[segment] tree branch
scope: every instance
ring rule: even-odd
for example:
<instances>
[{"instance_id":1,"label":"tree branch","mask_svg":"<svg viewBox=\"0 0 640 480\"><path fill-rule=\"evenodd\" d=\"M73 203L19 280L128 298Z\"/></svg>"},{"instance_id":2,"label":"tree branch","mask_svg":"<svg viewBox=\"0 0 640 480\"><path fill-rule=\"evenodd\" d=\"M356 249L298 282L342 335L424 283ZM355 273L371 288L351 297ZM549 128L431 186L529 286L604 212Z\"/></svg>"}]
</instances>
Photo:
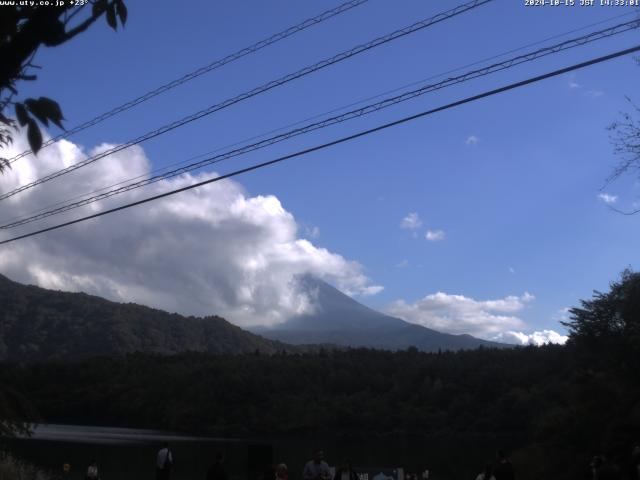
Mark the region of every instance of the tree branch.
<instances>
[{"instance_id":1,"label":"tree branch","mask_svg":"<svg viewBox=\"0 0 640 480\"><path fill-rule=\"evenodd\" d=\"M94 12L91 16L75 27L64 34L55 41L50 43L49 46L56 46L61 44L73 38L79 34L85 31L106 11L107 7Z\"/></svg>"}]
</instances>

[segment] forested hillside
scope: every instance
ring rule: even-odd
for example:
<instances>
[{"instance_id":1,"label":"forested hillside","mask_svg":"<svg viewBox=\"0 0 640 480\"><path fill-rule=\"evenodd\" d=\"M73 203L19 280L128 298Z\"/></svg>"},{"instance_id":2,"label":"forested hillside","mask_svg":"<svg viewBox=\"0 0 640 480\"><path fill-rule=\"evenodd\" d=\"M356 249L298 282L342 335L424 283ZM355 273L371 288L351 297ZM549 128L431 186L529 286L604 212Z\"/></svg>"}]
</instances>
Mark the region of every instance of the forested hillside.
<instances>
[{"instance_id":1,"label":"forested hillside","mask_svg":"<svg viewBox=\"0 0 640 480\"><path fill-rule=\"evenodd\" d=\"M185 430L204 430L212 433L255 432L282 432L290 430L324 428L351 431L434 433L461 432L521 433L525 427L521 419L549 410L565 392L571 369L565 349L557 346L550 347L434 354L421 353L416 350L393 352L363 349L306 354L214 356L194 353L171 356L136 354L121 358L99 358L86 361L22 365L3 364L3 379L35 401L39 414L48 422L138 426Z\"/></svg>"},{"instance_id":2,"label":"forested hillside","mask_svg":"<svg viewBox=\"0 0 640 480\"><path fill-rule=\"evenodd\" d=\"M439 354L409 351L389 352L362 349L311 354L214 356L194 353L167 357L141 354L80 362L19 365L3 364L0 373L2 383L13 385L24 397L32 401L42 420L49 422L148 427L233 435L267 435L306 430L376 437L387 432L443 436L503 436L522 439L515 447L524 449L519 460L547 470L584 468L591 455L604 451L623 456L640 433L640 385L635 367L622 368L616 357L597 359L573 345L451 352Z\"/></svg>"},{"instance_id":3,"label":"forested hillside","mask_svg":"<svg viewBox=\"0 0 640 480\"><path fill-rule=\"evenodd\" d=\"M189 353L170 356L143 354L71 362L7 363L0 364L0 383L11 387L34 407L42 421L148 427L237 435L274 434L301 430L375 436L387 433L457 436L491 435L522 439L515 447L521 467L527 468L526 478L582 478L591 455L604 453L620 464L640 436L640 273L625 272L608 293L598 293L571 311L570 338L568 345L433 353L423 353L414 348L396 352L366 349L322 350L317 353L295 353L224 355Z\"/></svg>"},{"instance_id":4,"label":"forested hillside","mask_svg":"<svg viewBox=\"0 0 640 480\"><path fill-rule=\"evenodd\" d=\"M186 351L196 351L212 353L236 353L260 351L270 353L286 348L283 344L263 338L245 331L221 318L216 316L202 318L186 317L134 304L120 304L82 293L70 293L48 290L33 286L26 286L12 281L0 275L0 359L25 361L80 358L102 355L120 355L138 351L163 354L173 354Z\"/></svg>"}]
</instances>

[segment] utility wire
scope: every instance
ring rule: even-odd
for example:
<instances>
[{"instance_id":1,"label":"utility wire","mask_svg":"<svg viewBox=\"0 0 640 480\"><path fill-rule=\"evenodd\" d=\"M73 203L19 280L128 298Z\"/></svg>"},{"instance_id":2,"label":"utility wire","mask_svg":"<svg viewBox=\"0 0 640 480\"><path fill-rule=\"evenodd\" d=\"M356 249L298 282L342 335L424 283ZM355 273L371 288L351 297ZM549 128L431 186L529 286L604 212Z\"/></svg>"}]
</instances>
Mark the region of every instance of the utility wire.
<instances>
[{"instance_id":1,"label":"utility wire","mask_svg":"<svg viewBox=\"0 0 640 480\"><path fill-rule=\"evenodd\" d=\"M62 139L67 138L75 134L136 106L198 77L260 50L296 34L302 31L343 13L368 1L369 0L351 0L334 8L321 13L285 30L277 33L250 46L244 48L184 75L110 110L68 130L46 141L40 148L44 148ZM27 155L31 154L32 150L26 150L8 160L10 164Z\"/></svg>"},{"instance_id":2,"label":"utility wire","mask_svg":"<svg viewBox=\"0 0 640 480\"><path fill-rule=\"evenodd\" d=\"M178 166L187 164L195 160L204 158L214 153L246 143L305 123L346 109L405 89L453 73L500 58L513 53L553 40L625 17L632 15L639 16L634 12L626 12L561 33L530 43L521 46L471 63L400 86L350 103L279 127L217 148L164 166L143 174L63 200L59 201L26 214L30 216L46 211L69 202L87 197L139 179L145 178L149 175L156 175ZM9 223L24 218L23 216L15 216L2 222Z\"/></svg>"},{"instance_id":3,"label":"utility wire","mask_svg":"<svg viewBox=\"0 0 640 480\"><path fill-rule=\"evenodd\" d=\"M161 174L157 174L123 186L74 202L70 203L0 225L0 229L8 229L20 226L77 208L163 180L177 176L188 172L266 147L294 137L369 114L434 91L494 73L553 54L628 31L640 27L640 20L634 20L588 34L511 58L502 62L496 63L480 69L473 70L464 74L446 79L438 83L427 85L411 91L335 116L235 149Z\"/></svg>"},{"instance_id":4,"label":"utility wire","mask_svg":"<svg viewBox=\"0 0 640 480\"><path fill-rule=\"evenodd\" d=\"M488 3L494 0L475 0L461 5L375 39L312 65L269 82L237 96L226 100L140 136L134 139L93 156L10 191L0 195L0 201L24 191L95 162L107 156L168 132L189 123L269 90L297 79L334 64L345 60L374 48L423 29Z\"/></svg>"},{"instance_id":5,"label":"utility wire","mask_svg":"<svg viewBox=\"0 0 640 480\"><path fill-rule=\"evenodd\" d=\"M625 17L635 15L638 19L638 13L630 11L601 20L533 42L455 68L385 91L315 115L252 136L185 159L178 162L174 162L146 173L130 178L81 194L54 203L30 212L24 215L29 217L67 203L100 193L118 186L167 171L172 168L189 163L226 149L238 146L257 139L264 138L270 135L340 111L405 89L435 79L478 65L482 64L531 47L600 25ZM25 216L16 216L2 221L8 223L25 218Z\"/></svg>"},{"instance_id":6,"label":"utility wire","mask_svg":"<svg viewBox=\"0 0 640 480\"><path fill-rule=\"evenodd\" d=\"M640 44L633 47L566 67L534 77L530 78L472 96L429 110L412 115L319 145L302 150L268 161L248 167L223 175L127 204L32 232L0 241L0 245L6 244L82 222L153 201L196 188L266 167L270 166L317 151L362 137L402 124L439 112L534 83L609 60L640 51Z\"/></svg>"},{"instance_id":7,"label":"utility wire","mask_svg":"<svg viewBox=\"0 0 640 480\"><path fill-rule=\"evenodd\" d=\"M59 201L26 214L30 216L46 211L58 206L99 193L138 179L146 178L150 175L155 175L181 165L185 165L223 150L241 145L267 136L305 123L364 103L405 89L435 79L478 65L482 64L531 47L581 31L615 20L635 14L635 12L628 12L617 15L558 34L530 43L521 46L444 72L389 90L350 103L297 121L217 148L188 158L177 162L172 163L143 174L63 200ZM24 218L23 216L15 216L2 222L9 223Z\"/></svg>"}]
</instances>

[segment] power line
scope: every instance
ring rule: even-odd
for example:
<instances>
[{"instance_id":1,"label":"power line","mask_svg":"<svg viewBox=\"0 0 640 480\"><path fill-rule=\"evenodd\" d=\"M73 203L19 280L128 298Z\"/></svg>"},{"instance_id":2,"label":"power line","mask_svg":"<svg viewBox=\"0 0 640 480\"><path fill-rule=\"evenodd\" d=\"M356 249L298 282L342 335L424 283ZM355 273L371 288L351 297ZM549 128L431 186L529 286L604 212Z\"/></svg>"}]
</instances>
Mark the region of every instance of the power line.
<instances>
[{"instance_id":1,"label":"power line","mask_svg":"<svg viewBox=\"0 0 640 480\"><path fill-rule=\"evenodd\" d=\"M139 179L145 178L149 175L155 175L181 165L185 165L195 160L204 158L214 153L241 145L254 140L266 137L274 133L281 132L287 129L352 107L405 89L432 80L502 57L559 38L628 16L634 15L634 11L620 14L561 33L497 54L475 61L471 63L400 86L350 103L297 121L217 148L162 167L140 175L117 182L113 184L62 200L30 212L24 215L29 217L67 203L87 197ZM9 219L1 221L8 223L25 218L24 216L15 216Z\"/></svg>"},{"instance_id":2,"label":"power line","mask_svg":"<svg viewBox=\"0 0 640 480\"><path fill-rule=\"evenodd\" d=\"M29 217L75 200L84 198L142 178L146 178L149 174L154 175L159 174L179 165L184 165L225 149L234 147L287 129L346 109L405 89L453 73L503 57L512 53L518 52L537 45L603 24L615 20L635 14L634 12L627 12L592 23L524 45L471 63L400 86L350 103L297 121L244 139L188 158L131 178L69 198L59 201L26 214ZM9 223L26 217L16 216L3 221Z\"/></svg>"},{"instance_id":3,"label":"power line","mask_svg":"<svg viewBox=\"0 0 640 480\"><path fill-rule=\"evenodd\" d=\"M208 115L267 91L354 56L374 48L423 29L488 3L494 0L474 0L446 11L380 37L307 67L269 82L237 96L226 100L140 136L135 139L95 155L75 164L45 176L32 182L0 195L0 201L24 191L95 162L107 156L163 134Z\"/></svg>"},{"instance_id":4,"label":"power line","mask_svg":"<svg viewBox=\"0 0 640 480\"><path fill-rule=\"evenodd\" d=\"M75 134L136 106L198 77L278 42L338 15L369 1L367 0L351 0L332 9L325 11L298 24L235 52L223 58L219 59L158 87L136 98L114 108L52 138L44 143L41 148L44 148L62 139L67 138ZM10 164L33 152L29 149L9 159Z\"/></svg>"},{"instance_id":5,"label":"power line","mask_svg":"<svg viewBox=\"0 0 640 480\"><path fill-rule=\"evenodd\" d=\"M314 152L318 151L362 137L442 111L521 87L553 77L636 52L640 50L640 44L633 47L550 72L488 91L454 102L409 116L369 129L322 144L312 147L268 161L248 167L220 176L124 205L66 222L1 241L0 245L9 243L82 222L153 201L179 193L266 167Z\"/></svg>"},{"instance_id":6,"label":"power line","mask_svg":"<svg viewBox=\"0 0 640 480\"><path fill-rule=\"evenodd\" d=\"M640 20L634 20L594 32L511 58L504 61L465 73L456 77L451 77L435 84L426 85L414 90L353 110L253 143L161 174L157 174L99 194L70 203L60 202L55 205L64 205L44 211L0 225L0 229L14 228L20 226L77 208L163 180L170 178L278 143L294 137L369 114L415 98L428 93L491 74L556 53L632 30L640 27Z\"/></svg>"}]
</instances>

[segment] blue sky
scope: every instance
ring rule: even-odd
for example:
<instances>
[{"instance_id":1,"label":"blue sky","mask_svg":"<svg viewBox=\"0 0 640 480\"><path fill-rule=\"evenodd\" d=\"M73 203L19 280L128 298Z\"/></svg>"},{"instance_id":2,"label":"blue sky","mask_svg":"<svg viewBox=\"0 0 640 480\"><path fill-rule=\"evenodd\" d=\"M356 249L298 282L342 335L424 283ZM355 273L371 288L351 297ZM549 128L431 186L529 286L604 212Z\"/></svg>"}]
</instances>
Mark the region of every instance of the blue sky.
<instances>
[{"instance_id":1,"label":"blue sky","mask_svg":"<svg viewBox=\"0 0 640 480\"><path fill-rule=\"evenodd\" d=\"M517 312L529 330L561 330L558 311L590 296L592 289L604 289L626 267L640 264L640 216L626 217L612 212L598 195L615 162L606 128L627 106L625 94L637 100L640 69L631 57L625 57L457 108L236 179L251 196L274 195L297 222L300 234L319 246L362 264L363 274L385 290L358 300L382 311L401 299L408 305L438 291L481 301L530 294L536 297ZM360 100L524 45L632 11L621 7L525 7L521 1L497 1L232 107L142 145L153 168L164 166ZM129 1L129 23L117 34L101 23L70 44L38 53L37 62L42 66L37 83L22 86L21 95L46 95L60 101L70 127L174 78L340 3L331 1L299 2L281 0L234 2L226 0L181 2ZM440 2L372 0L362 6L192 82L70 139L89 149L101 143L120 143L161 125L368 40L456 5L453 1ZM220 173L309 146L508 83L639 43L637 30L477 80L458 85L364 118L293 140L217 167ZM630 176L605 187L604 192L617 198L615 206L625 210L638 200L640 185ZM402 219L414 212L420 220L418 228L402 228ZM443 232L444 238L437 242L425 239L426 231ZM633 18L629 15L590 29L600 28Z\"/></svg>"}]
</instances>

